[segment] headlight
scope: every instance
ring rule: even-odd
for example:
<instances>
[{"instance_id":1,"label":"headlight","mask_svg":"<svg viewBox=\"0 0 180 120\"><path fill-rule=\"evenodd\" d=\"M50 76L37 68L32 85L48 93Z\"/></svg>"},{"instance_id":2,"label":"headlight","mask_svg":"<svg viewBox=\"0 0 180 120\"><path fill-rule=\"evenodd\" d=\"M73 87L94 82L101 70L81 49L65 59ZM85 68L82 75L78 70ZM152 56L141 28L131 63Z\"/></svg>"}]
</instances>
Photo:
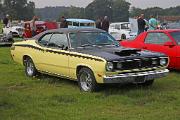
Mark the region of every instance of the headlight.
<instances>
[{"instance_id":1,"label":"headlight","mask_svg":"<svg viewBox=\"0 0 180 120\"><path fill-rule=\"evenodd\" d=\"M165 66L167 64L167 60L165 58L161 58L160 61L160 65Z\"/></svg>"},{"instance_id":2,"label":"headlight","mask_svg":"<svg viewBox=\"0 0 180 120\"><path fill-rule=\"evenodd\" d=\"M106 69L108 71L112 71L114 67L112 62L107 62Z\"/></svg>"},{"instance_id":3,"label":"headlight","mask_svg":"<svg viewBox=\"0 0 180 120\"><path fill-rule=\"evenodd\" d=\"M119 62L117 64L117 69L122 69L122 64L123 63Z\"/></svg>"}]
</instances>

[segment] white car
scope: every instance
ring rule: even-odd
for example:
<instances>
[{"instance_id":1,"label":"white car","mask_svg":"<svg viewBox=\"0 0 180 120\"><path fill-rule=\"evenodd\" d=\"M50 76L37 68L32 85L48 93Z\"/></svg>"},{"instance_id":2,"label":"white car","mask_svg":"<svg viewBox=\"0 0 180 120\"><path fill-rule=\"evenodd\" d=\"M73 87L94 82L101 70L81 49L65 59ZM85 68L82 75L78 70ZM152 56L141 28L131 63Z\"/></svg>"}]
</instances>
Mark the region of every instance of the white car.
<instances>
[{"instance_id":1,"label":"white car","mask_svg":"<svg viewBox=\"0 0 180 120\"><path fill-rule=\"evenodd\" d=\"M131 39L135 38L137 34L138 33L132 33L131 30L131 26L130 22L118 22L116 23L111 23L109 28L109 32L116 40Z\"/></svg>"},{"instance_id":2,"label":"white car","mask_svg":"<svg viewBox=\"0 0 180 120\"><path fill-rule=\"evenodd\" d=\"M22 37L23 35L24 28L21 26L14 26L12 27L7 27L3 28L3 34L8 35L9 33L13 33L11 34L15 37Z\"/></svg>"},{"instance_id":3,"label":"white car","mask_svg":"<svg viewBox=\"0 0 180 120\"><path fill-rule=\"evenodd\" d=\"M3 45L12 45L12 44L14 41L11 33L10 33L6 35L4 34L0 34L0 46Z\"/></svg>"}]
</instances>

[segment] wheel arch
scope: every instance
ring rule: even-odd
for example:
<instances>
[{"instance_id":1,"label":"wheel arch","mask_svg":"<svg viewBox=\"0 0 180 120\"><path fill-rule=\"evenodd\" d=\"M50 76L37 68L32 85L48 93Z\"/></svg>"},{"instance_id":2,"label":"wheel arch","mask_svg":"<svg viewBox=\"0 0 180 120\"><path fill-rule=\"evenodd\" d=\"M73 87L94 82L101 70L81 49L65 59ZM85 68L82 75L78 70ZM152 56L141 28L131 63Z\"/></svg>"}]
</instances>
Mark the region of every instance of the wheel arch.
<instances>
[{"instance_id":1,"label":"wheel arch","mask_svg":"<svg viewBox=\"0 0 180 120\"><path fill-rule=\"evenodd\" d=\"M95 75L93 70L91 66L85 65L78 65L76 68L76 76L78 76L79 71L83 68L87 68L91 70L94 75Z\"/></svg>"},{"instance_id":2,"label":"wheel arch","mask_svg":"<svg viewBox=\"0 0 180 120\"><path fill-rule=\"evenodd\" d=\"M29 55L23 55L22 59L23 63L24 67L25 66L25 62L27 58L31 58L31 59L33 58Z\"/></svg>"}]
</instances>

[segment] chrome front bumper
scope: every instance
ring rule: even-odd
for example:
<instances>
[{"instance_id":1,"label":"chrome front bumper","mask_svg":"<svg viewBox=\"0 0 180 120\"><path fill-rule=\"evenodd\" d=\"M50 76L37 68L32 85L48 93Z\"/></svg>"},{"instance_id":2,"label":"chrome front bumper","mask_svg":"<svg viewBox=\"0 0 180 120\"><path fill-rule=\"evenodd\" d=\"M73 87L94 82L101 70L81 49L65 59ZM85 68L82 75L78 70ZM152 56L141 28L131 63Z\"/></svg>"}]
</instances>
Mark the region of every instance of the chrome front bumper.
<instances>
[{"instance_id":1,"label":"chrome front bumper","mask_svg":"<svg viewBox=\"0 0 180 120\"><path fill-rule=\"evenodd\" d=\"M168 69L163 69L165 70L159 70L151 71L141 72L131 73L119 74L112 76L104 76L104 83L144 83L145 81L152 80L158 78L160 78L166 76L169 71Z\"/></svg>"}]
</instances>

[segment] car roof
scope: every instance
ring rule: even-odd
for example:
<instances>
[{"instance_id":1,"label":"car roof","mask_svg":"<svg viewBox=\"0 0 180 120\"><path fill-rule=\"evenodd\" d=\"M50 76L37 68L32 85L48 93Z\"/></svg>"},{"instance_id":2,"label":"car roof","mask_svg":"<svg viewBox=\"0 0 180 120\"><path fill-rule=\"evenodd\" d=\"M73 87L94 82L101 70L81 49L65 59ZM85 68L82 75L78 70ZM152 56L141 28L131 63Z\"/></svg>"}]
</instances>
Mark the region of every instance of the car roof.
<instances>
[{"instance_id":1,"label":"car roof","mask_svg":"<svg viewBox=\"0 0 180 120\"><path fill-rule=\"evenodd\" d=\"M58 29L54 29L45 31L33 37L34 39L38 39L43 35L49 33L56 33L54 32L61 33L65 33L63 34L71 33L86 32L105 32L105 31L100 29L94 28L60 28Z\"/></svg>"},{"instance_id":2,"label":"car roof","mask_svg":"<svg viewBox=\"0 0 180 120\"><path fill-rule=\"evenodd\" d=\"M121 24L130 24L130 22L114 22L116 23L112 23L109 25Z\"/></svg>"},{"instance_id":3,"label":"car roof","mask_svg":"<svg viewBox=\"0 0 180 120\"><path fill-rule=\"evenodd\" d=\"M80 19L70 18L65 20L73 22L88 23L94 23L95 21L87 19Z\"/></svg>"}]
</instances>

